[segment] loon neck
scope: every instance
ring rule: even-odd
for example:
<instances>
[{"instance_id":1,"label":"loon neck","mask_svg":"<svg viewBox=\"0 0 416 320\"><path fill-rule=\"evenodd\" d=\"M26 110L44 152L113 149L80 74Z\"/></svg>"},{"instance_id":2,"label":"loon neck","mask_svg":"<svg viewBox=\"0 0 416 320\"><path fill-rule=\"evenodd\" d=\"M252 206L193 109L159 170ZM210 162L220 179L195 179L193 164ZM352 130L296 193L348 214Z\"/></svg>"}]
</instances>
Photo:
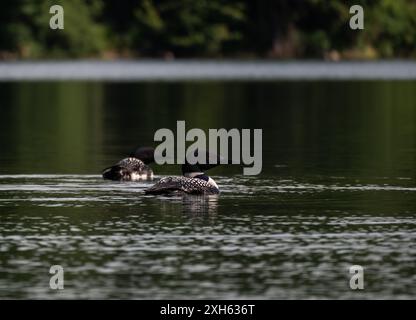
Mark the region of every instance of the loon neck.
<instances>
[{"instance_id":1,"label":"loon neck","mask_svg":"<svg viewBox=\"0 0 416 320\"><path fill-rule=\"evenodd\" d=\"M183 175L186 177L193 178L200 175L204 175L204 173L202 172L188 172Z\"/></svg>"}]
</instances>

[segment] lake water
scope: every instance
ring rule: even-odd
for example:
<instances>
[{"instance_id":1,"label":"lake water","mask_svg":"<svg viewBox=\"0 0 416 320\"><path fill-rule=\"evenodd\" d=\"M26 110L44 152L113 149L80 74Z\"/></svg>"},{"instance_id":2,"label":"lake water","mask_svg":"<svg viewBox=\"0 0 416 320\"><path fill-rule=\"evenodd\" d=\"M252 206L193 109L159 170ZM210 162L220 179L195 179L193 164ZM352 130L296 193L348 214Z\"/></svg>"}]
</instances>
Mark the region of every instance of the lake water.
<instances>
[{"instance_id":1,"label":"lake water","mask_svg":"<svg viewBox=\"0 0 416 320\"><path fill-rule=\"evenodd\" d=\"M416 81L243 81L101 82L62 81L58 82L4 82L0 84L0 298L121 298L125 299L174 298L228 298L304 299L317 298L394 298L415 299L416 290ZM210 172L222 191L219 196L147 196L142 191L153 182L120 183L101 180L100 171L120 159L138 145L151 145L155 130L166 127L175 130L177 120L186 120L187 128L263 128L263 172L258 176L242 176L242 166L233 165L216 168ZM56 264L64 266L65 289L56 291L49 289L49 267ZM365 290L351 291L349 268L352 264L364 266ZM168 174L179 174L179 166L153 166L157 179Z\"/></svg>"}]
</instances>

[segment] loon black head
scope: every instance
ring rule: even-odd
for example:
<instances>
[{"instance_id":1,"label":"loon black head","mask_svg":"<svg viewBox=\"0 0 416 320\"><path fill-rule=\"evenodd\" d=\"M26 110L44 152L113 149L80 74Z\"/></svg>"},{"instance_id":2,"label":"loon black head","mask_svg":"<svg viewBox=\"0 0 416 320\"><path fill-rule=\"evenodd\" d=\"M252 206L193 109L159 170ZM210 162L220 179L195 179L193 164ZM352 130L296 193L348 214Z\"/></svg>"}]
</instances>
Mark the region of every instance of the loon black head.
<instances>
[{"instance_id":1,"label":"loon black head","mask_svg":"<svg viewBox=\"0 0 416 320\"><path fill-rule=\"evenodd\" d=\"M190 164L186 158L185 162L186 163L182 165L182 174L187 177L206 176L204 172L219 165L221 160L223 158L213 153L206 151L200 151L204 153L205 153L205 159L203 159L203 163L200 163ZM198 152L196 149L193 156L198 157Z\"/></svg>"},{"instance_id":2,"label":"loon black head","mask_svg":"<svg viewBox=\"0 0 416 320\"><path fill-rule=\"evenodd\" d=\"M204 174L204 170L201 169L199 165L195 164L193 165L186 163L182 165L182 172L183 176L189 177L193 177Z\"/></svg>"},{"instance_id":3,"label":"loon black head","mask_svg":"<svg viewBox=\"0 0 416 320\"><path fill-rule=\"evenodd\" d=\"M154 148L150 147L138 147L134 152L130 153L129 157L133 157L138 159L142 161L146 164L149 164L154 162Z\"/></svg>"}]
</instances>

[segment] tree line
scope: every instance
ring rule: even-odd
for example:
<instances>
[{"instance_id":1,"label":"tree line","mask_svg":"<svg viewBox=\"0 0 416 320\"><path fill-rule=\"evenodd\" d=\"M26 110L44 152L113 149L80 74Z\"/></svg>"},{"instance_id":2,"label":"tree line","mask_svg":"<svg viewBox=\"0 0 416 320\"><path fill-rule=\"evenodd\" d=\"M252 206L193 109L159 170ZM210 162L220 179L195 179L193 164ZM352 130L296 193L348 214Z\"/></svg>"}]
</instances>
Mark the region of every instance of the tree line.
<instances>
[{"instance_id":1,"label":"tree line","mask_svg":"<svg viewBox=\"0 0 416 320\"><path fill-rule=\"evenodd\" d=\"M196 57L219 58L223 57L252 58L260 57L281 58L327 58L331 59L366 58L412 58L416 56L416 1L412 0L241 0L127 0L118 1L89 0L5 0L0 3L0 59L18 59L98 57L102 58L125 57ZM359 3L364 9L365 30L353 30L349 27L350 7ZM50 30L49 25L50 15L49 8L57 3L64 8L64 30Z\"/></svg>"}]
</instances>

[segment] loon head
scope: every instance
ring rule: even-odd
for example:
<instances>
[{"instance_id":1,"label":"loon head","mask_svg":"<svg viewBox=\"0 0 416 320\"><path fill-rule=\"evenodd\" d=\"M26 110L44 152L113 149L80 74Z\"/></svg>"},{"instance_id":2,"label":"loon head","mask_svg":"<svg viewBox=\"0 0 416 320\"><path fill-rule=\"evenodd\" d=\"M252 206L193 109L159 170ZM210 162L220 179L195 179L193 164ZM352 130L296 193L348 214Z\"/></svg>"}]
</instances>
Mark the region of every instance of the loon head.
<instances>
[{"instance_id":1,"label":"loon head","mask_svg":"<svg viewBox=\"0 0 416 320\"><path fill-rule=\"evenodd\" d=\"M195 157L196 161L192 164L188 162L188 158L189 154L185 160L185 164L182 167L182 171L185 175L184 170L187 170L187 172L203 172L212 168L216 167L220 164L223 159L222 157L214 153L207 151L204 150L198 151L198 149L193 152L193 157ZM204 156L200 164L199 162L198 162L200 153Z\"/></svg>"},{"instance_id":2,"label":"loon head","mask_svg":"<svg viewBox=\"0 0 416 320\"><path fill-rule=\"evenodd\" d=\"M133 157L138 159L142 161L146 164L149 164L154 162L154 148L150 147L138 147L134 152L130 153L129 157Z\"/></svg>"},{"instance_id":3,"label":"loon head","mask_svg":"<svg viewBox=\"0 0 416 320\"><path fill-rule=\"evenodd\" d=\"M192 178L200 175L204 175L204 170L201 169L199 165L195 164L193 165L186 163L182 165L182 172L183 176Z\"/></svg>"}]
</instances>

